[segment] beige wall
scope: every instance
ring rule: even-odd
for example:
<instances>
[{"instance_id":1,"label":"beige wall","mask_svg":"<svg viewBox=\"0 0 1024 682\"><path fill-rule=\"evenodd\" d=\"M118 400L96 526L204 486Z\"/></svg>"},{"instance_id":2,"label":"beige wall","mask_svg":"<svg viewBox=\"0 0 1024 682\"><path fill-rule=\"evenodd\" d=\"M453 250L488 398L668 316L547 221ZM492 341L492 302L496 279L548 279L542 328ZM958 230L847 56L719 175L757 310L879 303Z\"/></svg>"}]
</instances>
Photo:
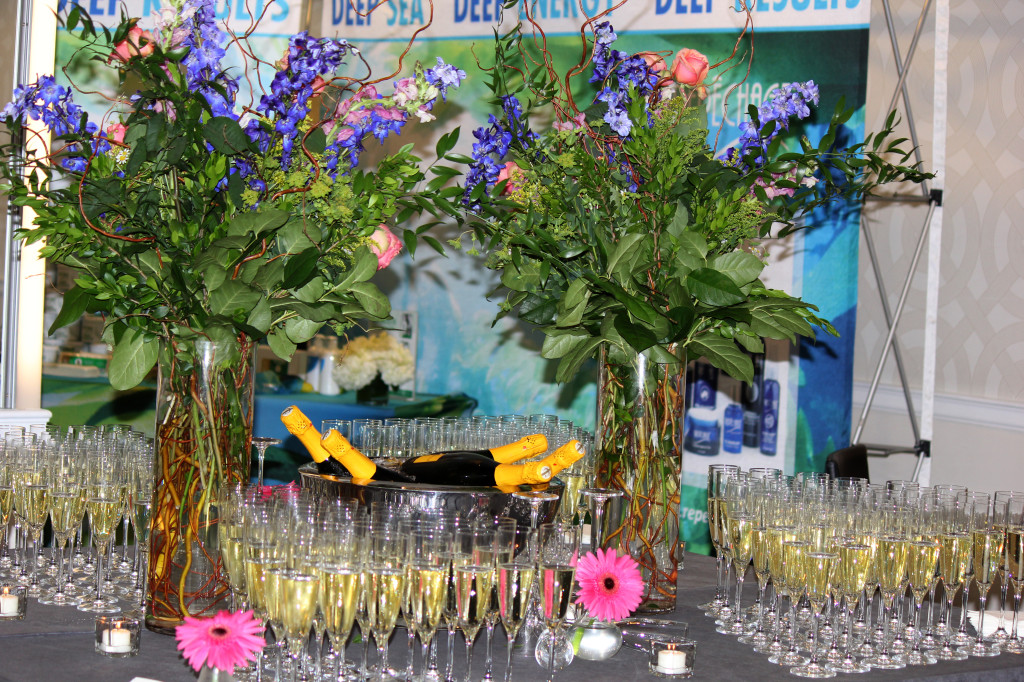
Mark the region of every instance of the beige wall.
<instances>
[{"instance_id":1,"label":"beige wall","mask_svg":"<svg viewBox=\"0 0 1024 682\"><path fill-rule=\"evenodd\" d=\"M951 2L948 83L948 124L936 376L936 421L933 440L932 483L964 483L979 489L1024 489L1024 255L1024 126L1019 107L1024 98L1024 49L1019 37L1024 29L1024 2ZM872 208L872 229L893 307L925 215L924 208ZM862 240L855 373L861 402L887 333L876 287ZM880 0L873 1L868 88L868 130L881 126L897 77ZM907 80L925 162L931 155L934 21L929 17ZM869 417L863 441L902 445L913 442L908 420L900 414L895 370L891 360L883 377L882 406ZM921 389L925 278L923 263L915 280L899 334L914 389ZM892 2L902 53L906 54L923 2ZM873 478L906 477L911 458L894 458L890 461L873 461Z\"/></svg>"}]
</instances>

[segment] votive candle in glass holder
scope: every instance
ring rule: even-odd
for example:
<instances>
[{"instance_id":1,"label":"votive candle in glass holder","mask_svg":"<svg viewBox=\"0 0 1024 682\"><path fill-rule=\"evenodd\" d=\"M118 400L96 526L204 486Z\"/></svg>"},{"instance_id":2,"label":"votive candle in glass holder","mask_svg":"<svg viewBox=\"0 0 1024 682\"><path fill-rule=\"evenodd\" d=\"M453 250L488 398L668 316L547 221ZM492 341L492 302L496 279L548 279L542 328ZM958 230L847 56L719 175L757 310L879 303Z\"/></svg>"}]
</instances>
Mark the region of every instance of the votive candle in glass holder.
<instances>
[{"instance_id":1,"label":"votive candle in glass holder","mask_svg":"<svg viewBox=\"0 0 1024 682\"><path fill-rule=\"evenodd\" d=\"M661 677L671 677L688 678L693 675L696 644L694 640L678 637L661 637L652 639L649 662L650 671L655 675Z\"/></svg>"},{"instance_id":2,"label":"votive candle in glass holder","mask_svg":"<svg viewBox=\"0 0 1024 682\"><path fill-rule=\"evenodd\" d=\"M26 614L27 600L27 588L23 585L5 583L0 585L0 621L11 620L23 620Z\"/></svg>"},{"instance_id":3,"label":"votive candle in glass holder","mask_svg":"<svg viewBox=\"0 0 1024 682\"><path fill-rule=\"evenodd\" d=\"M108 616L97 616L95 620L95 631L96 635L95 648L97 652L110 657L125 657L138 655L141 629L139 618L127 615L120 614Z\"/></svg>"}]
</instances>

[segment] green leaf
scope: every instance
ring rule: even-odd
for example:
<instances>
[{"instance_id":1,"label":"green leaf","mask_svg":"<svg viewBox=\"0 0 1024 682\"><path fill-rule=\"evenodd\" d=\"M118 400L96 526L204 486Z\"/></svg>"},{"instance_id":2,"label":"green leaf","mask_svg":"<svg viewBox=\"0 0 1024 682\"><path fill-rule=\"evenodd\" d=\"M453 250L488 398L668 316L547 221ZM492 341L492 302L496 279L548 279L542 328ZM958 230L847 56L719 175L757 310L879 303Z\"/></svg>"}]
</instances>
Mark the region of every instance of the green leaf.
<instances>
[{"instance_id":1,"label":"green leaf","mask_svg":"<svg viewBox=\"0 0 1024 682\"><path fill-rule=\"evenodd\" d=\"M290 213L279 209L270 208L256 212L245 212L234 217L228 225L227 234L231 236L246 235L250 234L257 235L280 228L287 222L291 215Z\"/></svg>"},{"instance_id":2,"label":"green leaf","mask_svg":"<svg viewBox=\"0 0 1024 682\"><path fill-rule=\"evenodd\" d=\"M387 298L374 284L367 282L356 282L351 285L350 290L358 302L369 316L374 318L383 319L387 318L390 314L390 304Z\"/></svg>"},{"instance_id":3,"label":"green leaf","mask_svg":"<svg viewBox=\"0 0 1024 682\"><path fill-rule=\"evenodd\" d=\"M585 278L578 278L571 281L567 287L566 292L563 298L563 305L567 310L575 307L582 301L588 300L590 296L589 284Z\"/></svg>"},{"instance_id":4,"label":"green leaf","mask_svg":"<svg viewBox=\"0 0 1024 682\"><path fill-rule=\"evenodd\" d=\"M296 344L291 341L281 329L275 329L267 336L267 342L273 352L280 358L284 360L291 360L296 348Z\"/></svg>"},{"instance_id":5,"label":"green leaf","mask_svg":"<svg viewBox=\"0 0 1024 682\"><path fill-rule=\"evenodd\" d=\"M750 357L739 349L733 341L711 333L700 335L691 342L688 349L690 357L705 357L712 365L736 379L750 383L753 379L753 365Z\"/></svg>"},{"instance_id":6,"label":"green leaf","mask_svg":"<svg viewBox=\"0 0 1024 682\"><path fill-rule=\"evenodd\" d=\"M290 341L294 343L303 343L309 340L315 336L323 326L323 322L318 322L302 318L295 317L290 319L285 322L285 333Z\"/></svg>"},{"instance_id":7,"label":"green leaf","mask_svg":"<svg viewBox=\"0 0 1024 682\"><path fill-rule=\"evenodd\" d=\"M556 359L564 356L576 348L586 340L590 335L582 333L569 333L556 335L548 334L544 340L541 351L541 356L550 359Z\"/></svg>"},{"instance_id":8,"label":"green leaf","mask_svg":"<svg viewBox=\"0 0 1024 682\"><path fill-rule=\"evenodd\" d=\"M64 294L62 308L48 330L48 334L52 335L57 330L78 321L87 311L92 298L91 294L79 287L75 286Z\"/></svg>"},{"instance_id":9,"label":"green leaf","mask_svg":"<svg viewBox=\"0 0 1024 682\"><path fill-rule=\"evenodd\" d=\"M215 314L231 318L238 314L247 315L251 309L257 305L262 298L262 294L240 281L236 280L227 280L210 293L210 310Z\"/></svg>"},{"instance_id":10,"label":"green leaf","mask_svg":"<svg viewBox=\"0 0 1024 682\"><path fill-rule=\"evenodd\" d=\"M620 314L615 317L614 322L615 328L626 342L637 352L641 352L653 346L657 343L657 339L654 334L640 324L631 323L627 315Z\"/></svg>"},{"instance_id":11,"label":"green leaf","mask_svg":"<svg viewBox=\"0 0 1024 682\"><path fill-rule=\"evenodd\" d=\"M594 351L598 348L603 341L601 338L591 337L566 355L561 359L556 370L556 381L560 383L565 383L573 379L582 365L586 360L594 355Z\"/></svg>"},{"instance_id":12,"label":"green leaf","mask_svg":"<svg viewBox=\"0 0 1024 682\"><path fill-rule=\"evenodd\" d=\"M758 278L763 270L764 265L760 259L753 254L743 251L735 251L715 257L710 263L710 267L729 277L738 286L742 286L751 282Z\"/></svg>"},{"instance_id":13,"label":"green leaf","mask_svg":"<svg viewBox=\"0 0 1024 682\"><path fill-rule=\"evenodd\" d=\"M246 323L253 328L259 330L260 334L266 334L270 329L272 322L272 313L269 302L265 297L260 299L259 303L254 307L247 318Z\"/></svg>"},{"instance_id":14,"label":"green leaf","mask_svg":"<svg viewBox=\"0 0 1024 682\"><path fill-rule=\"evenodd\" d=\"M689 212L686 206L682 202L678 202L672 219L666 229L668 233L679 239L686 230L689 223Z\"/></svg>"},{"instance_id":15,"label":"green leaf","mask_svg":"<svg viewBox=\"0 0 1024 682\"><path fill-rule=\"evenodd\" d=\"M610 275L614 273L619 260L633 252L635 246L644 239L649 237L649 234L639 233L632 233L624 236L620 239L607 263L606 269L606 273Z\"/></svg>"},{"instance_id":16,"label":"green leaf","mask_svg":"<svg viewBox=\"0 0 1024 682\"><path fill-rule=\"evenodd\" d=\"M217 116L210 119L204 126L203 131L204 138L219 152L227 156L232 156L247 151L249 147L249 139L237 121L225 116Z\"/></svg>"},{"instance_id":17,"label":"green leaf","mask_svg":"<svg viewBox=\"0 0 1024 682\"><path fill-rule=\"evenodd\" d=\"M284 266L284 276L283 287L289 289L299 288L306 284L315 273L319 258L319 249L311 245L298 254L288 258Z\"/></svg>"},{"instance_id":18,"label":"green leaf","mask_svg":"<svg viewBox=\"0 0 1024 682\"><path fill-rule=\"evenodd\" d=\"M138 385L153 367L158 357L159 343L154 337L134 328L127 328L121 336L114 348L108 370L108 376L111 386L117 390L125 390Z\"/></svg>"},{"instance_id":19,"label":"green leaf","mask_svg":"<svg viewBox=\"0 0 1024 682\"><path fill-rule=\"evenodd\" d=\"M306 303L314 303L320 300L324 296L326 288L323 277L315 277L300 288L294 291L295 298Z\"/></svg>"},{"instance_id":20,"label":"green leaf","mask_svg":"<svg viewBox=\"0 0 1024 682\"><path fill-rule=\"evenodd\" d=\"M690 273L686 278L686 285L691 294L696 297L698 301L714 307L725 307L743 302L746 298L732 279L726 275L710 268L700 268Z\"/></svg>"}]
</instances>

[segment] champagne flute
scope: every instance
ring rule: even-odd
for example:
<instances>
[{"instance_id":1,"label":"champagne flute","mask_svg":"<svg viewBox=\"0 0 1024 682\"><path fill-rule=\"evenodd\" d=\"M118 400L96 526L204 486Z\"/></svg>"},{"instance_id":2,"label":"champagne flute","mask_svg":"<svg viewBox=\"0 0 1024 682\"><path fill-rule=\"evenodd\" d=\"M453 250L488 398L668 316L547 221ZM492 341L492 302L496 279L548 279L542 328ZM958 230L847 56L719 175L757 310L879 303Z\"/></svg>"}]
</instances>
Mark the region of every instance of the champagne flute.
<instances>
[{"instance_id":1,"label":"champagne flute","mask_svg":"<svg viewBox=\"0 0 1024 682\"><path fill-rule=\"evenodd\" d=\"M996 491L993 495L993 516L995 528L1004 534L1003 549L1003 557L999 564L998 572L1000 585L1000 602L999 619L997 628L991 636L991 641L999 644L1001 648L1009 641L1010 636L1005 627L1005 609L1010 581L1006 573L1006 535L1008 530L1006 514L1006 506L1011 500L1024 498L1024 493L1013 491Z\"/></svg>"},{"instance_id":2,"label":"champagne flute","mask_svg":"<svg viewBox=\"0 0 1024 682\"><path fill-rule=\"evenodd\" d=\"M81 600L65 592L64 569L64 550L70 537L81 523L84 512L84 504L78 489L82 482L81 470L71 452L63 448L56 453L52 474L52 489L50 495L50 518L53 531L54 543L59 558L55 586L53 590L39 598L40 603L56 605L77 605Z\"/></svg>"},{"instance_id":3,"label":"champagne flute","mask_svg":"<svg viewBox=\"0 0 1024 682\"><path fill-rule=\"evenodd\" d=\"M252 439L252 444L257 450L258 469L257 476L257 486L261 489L264 485L264 469L266 450L272 446L276 446L281 444L281 439L270 437L260 437L254 436Z\"/></svg>"},{"instance_id":4,"label":"champagne flute","mask_svg":"<svg viewBox=\"0 0 1024 682\"><path fill-rule=\"evenodd\" d=\"M366 608L369 625L378 651L380 670L379 680L396 679L389 668L388 641L396 625L404 594L405 576L405 539L395 531L374 528L371 532L371 552L364 585Z\"/></svg>"},{"instance_id":5,"label":"champagne flute","mask_svg":"<svg viewBox=\"0 0 1024 682\"><path fill-rule=\"evenodd\" d=\"M580 545L580 527L561 524L546 524L541 526L539 536L539 554L538 559L541 602L541 614L549 630L548 659L551 671L549 682L553 682L558 668L555 653L556 640L572 600L573 584Z\"/></svg>"},{"instance_id":6,"label":"champagne flute","mask_svg":"<svg viewBox=\"0 0 1024 682\"><path fill-rule=\"evenodd\" d=\"M122 498L122 494L116 460L108 455L99 453L92 455L89 467L89 481L86 487L87 496L85 505L89 515L91 536L96 549L96 582L94 599L79 605L79 610L94 613L118 613L122 611L115 601L104 597L103 592L104 579L103 560L107 552L114 528L120 517Z\"/></svg>"},{"instance_id":7,"label":"champagne flute","mask_svg":"<svg viewBox=\"0 0 1024 682\"><path fill-rule=\"evenodd\" d=\"M978 588L979 610L976 641L965 649L969 655L986 657L999 655L1000 651L999 645L986 642L983 632L987 598L1003 555L1004 533L995 527L993 511L990 500L975 498L971 511L971 533L973 578Z\"/></svg>"},{"instance_id":8,"label":"champagne flute","mask_svg":"<svg viewBox=\"0 0 1024 682\"><path fill-rule=\"evenodd\" d=\"M776 664L786 666L797 666L806 664L810 660L800 654L797 645L798 631L797 616L797 604L802 593L805 582L806 563L805 556L812 550L809 542L805 540L783 541L782 555L783 561L781 574L784 578L780 584L780 592L788 595L790 611L790 644L788 649L770 657L769 661Z\"/></svg>"},{"instance_id":9,"label":"champagne flute","mask_svg":"<svg viewBox=\"0 0 1024 682\"><path fill-rule=\"evenodd\" d=\"M769 550L769 532L766 519L766 509L769 501L770 481L765 481L750 494L754 512L754 524L751 530L752 544L752 561L755 575L758 585L757 611L754 631L747 635L740 637L740 641L756 647L768 646L771 638L764 626L764 606L770 573Z\"/></svg>"},{"instance_id":10,"label":"champagne flute","mask_svg":"<svg viewBox=\"0 0 1024 682\"><path fill-rule=\"evenodd\" d=\"M839 577L838 584L845 602L848 637L842 659L832 666L838 672L862 673L870 671L870 665L857 660L852 653L853 644L852 625L856 608L867 583L874 557L874 545L856 539L839 545L836 569Z\"/></svg>"},{"instance_id":11,"label":"champagne flute","mask_svg":"<svg viewBox=\"0 0 1024 682\"><path fill-rule=\"evenodd\" d=\"M510 562L499 564L498 571L499 606L501 620L506 632L507 640L507 648L505 682L511 682L512 658L515 639L529 609L530 597L536 573L536 558L522 552Z\"/></svg>"},{"instance_id":12,"label":"champagne flute","mask_svg":"<svg viewBox=\"0 0 1024 682\"><path fill-rule=\"evenodd\" d=\"M819 662L818 658L820 646L819 637L819 628L821 612L825 604L829 600L832 578L832 572L837 555L826 552L812 551L805 554L805 575L804 588L812 609L813 619L812 637L809 641L811 656L809 663L792 668L790 672L796 676L820 679L834 677L836 673Z\"/></svg>"},{"instance_id":13,"label":"champagne flute","mask_svg":"<svg viewBox=\"0 0 1024 682\"><path fill-rule=\"evenodd\" d=\"M939 572L944 588L945 600L944 619L947 624L942 646L936 653L938 660L964 660L968 657L966 653L955 648L952 615L953 603L957 592L962 588L966 589L966 582L971 560L971 540L968 515L963 502L954 496L940 498L941 515L939 541ZM966 594L961 598L966 609Z\"/></svg>"},{"instance_id":14,"label":"champagne flute","mask_svg":"<svg viewBox=\"0 0 1024 682\"><path fill-rule=\"evenodd\" d=\"M736 596L733 611L734 615L731 622L723 622L716 630L724 634L743 635L747 634L747 627L744 621L741 599L746 570L751 560L753 551L753 528L755 521L752 504L748 498L752 487L745 476L736 476L728 480L725 491L725 498L727 517L728 544L736 580Z\"/></svg>"},{"instance_id":15,"label":"champagne flute","mask_svg":"<svg viewBox=\"0 0 1024 682\"><path fill-rule=\"evenodd\" d=\"M710 602L699 606L709 614L725 618L729 614L720 613L725 609L729 609L728 594L723 577L723 566L727 564L726 547L724 533L725 504L724 499L726 481L740 472L740 467L733 465L716 464L709 466L708 477L708 522L712 543L716 553L717 575L716 597Z\"/></svg>"},{"instance_id":16,"label":"champagne flute","mask_svg":"<svg viewBox=\"0 0 1024 682\"><path fill-rule=\"evenodd\" d=\"M405 616L408 627L416 632L420 639L424 669L428 666L429 651L433 638L440 623L447 600L449 572L444 550L447 537L432 528L416 531L413 540L414 548L410 552L411 579L409 609ZM410 680L412 668L413 651L410 649Z\"/></svg>"},{"instance_id":17,"label":"champagne flute","mask_svg":"<svg viewBox=\"0 0 1024 682\"><path fill-rule=\"evenodd\" d=\"M1024 653L1024 645L1018 635L1018 624L1021 599L1021 558L1024 553L1024 496L1015 497L1007 501L1004 516L1006 527L1006 541L1004 550L1005 564L1005 573L1012 587L1014 600L1012 625L1009 639L1003 645L1003 650L1009 653Z\"/></svg>"},{"instance_id":18,"label":"champagne flute","mask_svg":"<svg viewBox=\"0 0 1024 682\"><path fill-rule=\"evenodd\" d=\"M279 573L279 580L277 602L290 657L292 662L292 682L296 681L303 649L306 646L318 605L319 589L319 579L317 575L297 569L274 569L271 573Z\"/></svg>"},{"instance_id":19,"label":"champagne flute","mask_svg":"<svg viewBox=\"0 0 1024 682\"><path fill-rule=\"evenodd\" d=\"M908 573L914 608L913 646L906 659L907 665L924 665L937 663L938 659L921 649L921 620L920 613L923 599L931 588L936 576L940 547L933 536L927 539L910 542L908 548Z\"/></svg>"}]
</instances>

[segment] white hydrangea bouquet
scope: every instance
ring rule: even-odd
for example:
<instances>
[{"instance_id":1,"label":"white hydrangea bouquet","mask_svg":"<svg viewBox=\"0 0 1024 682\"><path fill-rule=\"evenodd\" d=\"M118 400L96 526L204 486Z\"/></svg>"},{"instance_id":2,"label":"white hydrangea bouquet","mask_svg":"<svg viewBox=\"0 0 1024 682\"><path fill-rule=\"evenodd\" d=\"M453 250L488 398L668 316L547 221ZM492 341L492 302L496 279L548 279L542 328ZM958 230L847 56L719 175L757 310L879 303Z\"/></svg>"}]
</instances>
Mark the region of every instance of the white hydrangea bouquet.
<instances>
[{"instance_id":1,"label":"white hydrangea bouquet","mask_svg":"<svg viewBox=\"0 0 1024 682\"><path fill-rule=\"evenodd\" d=\"M410 381L414 377L415 369L413 358L409 350L391 335L386 332L379 332L370 335L353 338L339 352L333 371L333 378L340 388L348 391L360 389L370 384L378 375L385 384L394 387Z\"/></svg>"}]
</instances>

